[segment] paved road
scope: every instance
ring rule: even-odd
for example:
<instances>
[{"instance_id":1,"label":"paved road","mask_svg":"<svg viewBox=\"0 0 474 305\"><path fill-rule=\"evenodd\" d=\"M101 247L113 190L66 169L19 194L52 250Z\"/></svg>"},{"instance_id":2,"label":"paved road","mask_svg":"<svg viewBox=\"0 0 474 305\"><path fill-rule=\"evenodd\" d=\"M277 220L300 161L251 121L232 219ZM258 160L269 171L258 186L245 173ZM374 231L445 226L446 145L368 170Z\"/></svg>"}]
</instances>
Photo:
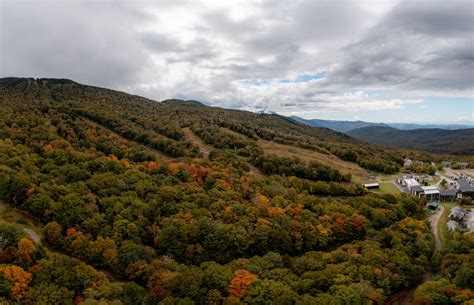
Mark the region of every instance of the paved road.
<instances>
[{"instance_id":1,"label":"paved road","mask_svg":"<svg viewBox=\"0 0 474 305\"><path fill-rule=\"evenodd\" d=\"M429 217L429 220L431 224L431 229L433 234L435 238L435 251L440 251L442 246L442 245L438 232L438 227L440 218L444 211L444 207L443 206L439 206L440 209L437 212L437 213Z\"/></svg>"}]
</instances>

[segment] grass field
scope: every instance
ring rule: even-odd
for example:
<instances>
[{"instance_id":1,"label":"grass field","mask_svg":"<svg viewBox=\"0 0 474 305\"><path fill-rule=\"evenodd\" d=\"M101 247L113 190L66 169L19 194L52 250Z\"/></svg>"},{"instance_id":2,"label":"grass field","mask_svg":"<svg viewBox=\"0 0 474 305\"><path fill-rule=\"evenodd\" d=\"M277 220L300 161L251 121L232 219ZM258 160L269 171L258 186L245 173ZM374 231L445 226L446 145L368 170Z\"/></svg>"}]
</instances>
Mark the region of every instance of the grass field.
<instances>
[{"instance_id":1,"label":"grass field","mask_svg":"<svg viewBox=\"0 0 474 305\"><path fill-rule=\"evenodd\" d=\"M447 226L448 218L451 208L457 205L457 203L455 202L445 202L447 203L442 203L443 208L444 206L444 211L440 218L438 226L438 233L442 244L444 244L446 241L448 233Z\"/></svg>"},{"instance_id":2,"label":"grass field","mask_svg":"<svg viewBox=\"0 0 474 305\"><path fill-rule=\"evenodd\" d=\"M399 188L392 183L390 182L380 182L379 185L380 187L378 192L385 194L394 194L392 195L400 194L401 192Z\"/></svg>"}]
</instances>

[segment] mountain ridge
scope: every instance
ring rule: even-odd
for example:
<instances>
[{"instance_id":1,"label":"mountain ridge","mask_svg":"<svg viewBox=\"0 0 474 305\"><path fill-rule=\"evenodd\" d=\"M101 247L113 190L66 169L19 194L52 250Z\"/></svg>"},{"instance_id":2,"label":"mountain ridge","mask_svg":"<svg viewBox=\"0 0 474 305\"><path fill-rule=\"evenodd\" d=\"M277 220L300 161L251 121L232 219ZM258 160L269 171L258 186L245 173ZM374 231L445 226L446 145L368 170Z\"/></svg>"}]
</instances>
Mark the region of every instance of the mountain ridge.
<instances>
[{"instance_id":1,"label":"mountain ridge","mask_svg":"<svg viewBox=\"0 0 474 305\"><path fill-rule=\"evenodd\" d=\"M424 129L401 130L390 127L369 126L352 130L347 133L351 136L372 143L407 149L421 150L436 153L447 153L461 155L470 155L474 154L474 128L450 130L437 128Z\"/></svg>"},{"instance_id":2,"label":"mountain ridge","mask_svg":"<svg viewBox=\"0 0 474 305\"><path fill-rule=\"evenodd\" d=\"M348 132L355 129L360 128L372 126L390 127L402 130L423 129L443 129L448 130L465 129L474 128L474 125L452 124L427 124L405 123L380 123L368 122L359 120L355 121L341 120L308 119L306 119L296 116L290 116L290 118L313 127L324 127L332 129L341 132Z\"/></svg>"}]
</instances>

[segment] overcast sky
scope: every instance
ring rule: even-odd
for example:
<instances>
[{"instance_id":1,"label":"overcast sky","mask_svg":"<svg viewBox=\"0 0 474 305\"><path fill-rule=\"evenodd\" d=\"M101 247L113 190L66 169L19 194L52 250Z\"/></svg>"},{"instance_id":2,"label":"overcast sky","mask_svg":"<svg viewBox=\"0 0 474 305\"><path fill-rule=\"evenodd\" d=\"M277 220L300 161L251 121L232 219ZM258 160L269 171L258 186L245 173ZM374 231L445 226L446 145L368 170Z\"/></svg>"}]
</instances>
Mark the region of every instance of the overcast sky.
<instances>
[{"instance_id":1,"label":"overcast sky","mask_svg":"<svg viewBox=\"0 0 474 305\"><path fill-rule=\"evenodd\" d=\"M307 118L362 119L371 121L400 122L474 123L474 1L419 0L401 1L394 0L228 1L190 1L182 0L148 1L82 1L0 0L0 76L16 76L69 78L81 83L113 88L159 100L170 98L195 99L211 105L255 111L270 110L285 115L299 115Z\"/></svg>"}]
</instances>

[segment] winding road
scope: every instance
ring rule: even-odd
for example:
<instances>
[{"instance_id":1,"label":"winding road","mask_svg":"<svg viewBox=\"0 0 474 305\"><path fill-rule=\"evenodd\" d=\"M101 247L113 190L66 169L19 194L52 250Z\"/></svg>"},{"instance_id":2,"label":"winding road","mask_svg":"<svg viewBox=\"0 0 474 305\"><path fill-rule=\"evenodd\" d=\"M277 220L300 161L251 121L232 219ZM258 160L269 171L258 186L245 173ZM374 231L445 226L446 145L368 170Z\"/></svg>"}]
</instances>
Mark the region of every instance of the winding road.
<instances>
[{"instance_id":1,"label":"winding road","mask_svg":"<svg viewBox=\"0 0 474 305\"><path fill-rule=\"evenodd\" d=\"M41 244L41 237L33 230L32 229L23 227L23 231L37 244ZM0 200L0 210L5 209L7 206L4 202Z\"/></svg>"}]
</instances>

